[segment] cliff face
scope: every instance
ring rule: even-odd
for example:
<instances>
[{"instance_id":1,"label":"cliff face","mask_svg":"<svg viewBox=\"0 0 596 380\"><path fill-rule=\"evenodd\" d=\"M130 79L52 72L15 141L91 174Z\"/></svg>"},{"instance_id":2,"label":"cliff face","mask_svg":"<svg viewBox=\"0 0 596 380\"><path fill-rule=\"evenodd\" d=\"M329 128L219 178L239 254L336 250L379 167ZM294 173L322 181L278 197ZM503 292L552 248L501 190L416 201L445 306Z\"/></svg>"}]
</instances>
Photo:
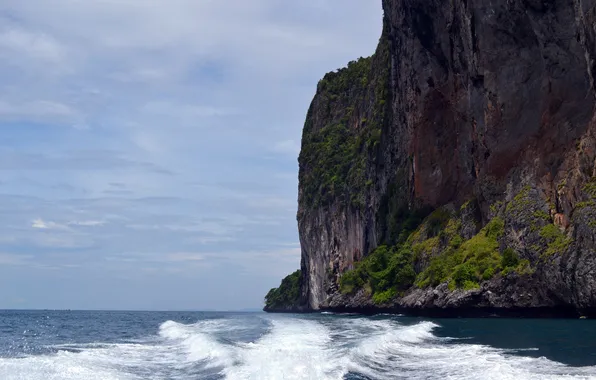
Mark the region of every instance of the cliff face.
<instances>
[{"instance_id":1,"label":"cliff face","mask_svg":"<svg viewBox=\"0 0 596 380\"><path fill-rule=\"evenodd\" d=\"M383 0L384 28L375 56L352 63L346 68L328 75L320 82L305 123L301 153L298 222L302 251L300 304L308 310L380 307L420 309L479 308L530 308L551 307L587 309L596 308L596 122L595 117L596 39L596 0L452 0ZM378 279L390 265L412 268L413 274L384 283ZM384 264L357 264L382 245L396 249L378 254ZM359 279L348 286L341 281L356 268Z\"/></svg>"}]
</instances>

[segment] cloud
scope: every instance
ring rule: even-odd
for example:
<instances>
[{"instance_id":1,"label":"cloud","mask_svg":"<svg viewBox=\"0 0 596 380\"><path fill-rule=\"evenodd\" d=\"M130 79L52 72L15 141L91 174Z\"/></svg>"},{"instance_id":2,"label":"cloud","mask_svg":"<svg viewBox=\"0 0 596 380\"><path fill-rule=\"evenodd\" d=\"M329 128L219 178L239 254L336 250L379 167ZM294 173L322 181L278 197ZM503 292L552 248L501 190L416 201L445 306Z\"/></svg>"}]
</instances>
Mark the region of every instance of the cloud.
<instances>
[{"instance_id":1,"label":"cloud","mask_svg":"<svg viewBox=\"0 0 596 380\"><path fill-rule=\"evenodd\" d=\"M59 62L63 59L65 54L64 49L54 38L46 34L33 32L22 29L7 29L0 32L0 50L5 53L1 56L8 57L15 54L21 54L31 58L46 62Z\"/></svg>"},{"instance_id":2,"label":"cloud","mask_svg":"<svg viewBox=\"0 0 596 380\"><path fill-rule=\"evenodd\" d=\"M61 124L72 124L69 126L81 126L82 120L78 112L67 105L53 101L39 100L20 103L11 103L0 100L0 122L12 121L41 122Z\"/></svg>"},{"instance_id":3,"label":"cloud","mask_svg":"<svg viewBox=\"0 0 596 380\"><path fill-rule=\"evenodd\" d=\"M296 223L297 163L302 125L318 81L327 72L343 66L350 60L373 53L381 30L381 3L356 0L307 0L293 3L282 0L226 1L202 0L138 1L4 0L0 6L0 221L0 252L23 255L20 260L10 255L1 260L36 264L14 265L0 273L27 303L18 307L61 307L240 308L260 305L264 293L284 275L299 268L300 252ZM190 298L187 289L197 290Z\"/></svg>"},{"instance_id":4,"label":"cloud","mask_svg":"<svg viewBox=\"0 0 596 380\"><path fill-rule=\"evenodd\" d=\"M199 232L205 232L214 235L225 235L231 233L234 229L230 226L226 226L222 224L211 222L204 222L206 223L188 224L130 224L125 227L135 230L148 231L154 230L163 231Z\"/></svg>"},{"instance_id":5,"label":"cloud","mask_svg":"<svg viewBox=\"0 0 596 380\"><path fill-rule=\"evenodd\" d=\"M97 170L114 170L137 169L144 170L162 175L172 175L172 172L153 163L138 161L127 157L121 152L110 150L76 150L57 153L28 153L24 151L16 151L12 148L8 149L0 149L0 170L80 170L84 171Z\"/></svg>"},{"instance_id":6,"label":"cloud","mask_svg":"<svg viewBox=\"0 0 596 380\"><path fill-rule=\"evenodd\" d=\"M32 228L41 229L60 229L64 230L68 229L68 227L51 221L47 221L47 222L39 218L33 221L31 226Z\"/></svg>"},{"instance_id":7,"label":"cloud","mask_svg":"<svg viewBox=\"0 0 596 380\"><path fill-rule=\"evenodd\" d=\"M145 265L158 263L173 268L178 268L180 272L189 271L196 271L196 264L204 268L217 266L226 267L232 265L252 272L261 272L266 268L270 271L280 267L285 269L296 267L299 262L300 254L300 247L294 244L276 245L275 249L263 250L229 250L217 251L207 250L196 252L167 252L163 253L149 252L128 252L106 257L105 262L120 263L117 267L110 268L121 271L123 263L138 265Z\"/></svg>"},{"instance_id":8,"label":"cloud","mask_svg":"<svg viewBox=\"0 0 596 380\"><path fill-rule=\"evenodd\" d=\"M85 220L81 221L71 221L66 224L73 226L93 227L101 226L105 225L106 221L90 220Z\"/></svg>"}]
</instances>

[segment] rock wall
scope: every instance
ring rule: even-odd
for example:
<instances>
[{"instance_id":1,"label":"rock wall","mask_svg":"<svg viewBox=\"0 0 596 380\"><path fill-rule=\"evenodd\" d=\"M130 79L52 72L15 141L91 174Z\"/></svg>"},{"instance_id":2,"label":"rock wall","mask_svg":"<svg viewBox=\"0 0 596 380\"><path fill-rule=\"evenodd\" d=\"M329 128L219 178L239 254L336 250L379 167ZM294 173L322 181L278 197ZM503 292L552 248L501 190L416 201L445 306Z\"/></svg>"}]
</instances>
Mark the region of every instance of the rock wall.
<instances>
[{"instance_id":1,"label":"rock wall","mask_svg":"<svg viewBox=\"0 0 596 380\"><path fill-rule=\"evenodd\" d=\"M358 61L338 72L327 74L320 84L307 116L300 159L300 176L298 222L302 254L301 305L310 310L347 307L357 309L372 305L365 291L355 295L341 295L337 289L340 277L380 244L395 244L413 217L447 205L456 208L471 200L475 210L472 220L463 224L461 235L470 238L496 216L505 220L504 235L498 238L501 249L512 248L532 265L532 274L499 275L473 290L449 290L446 284L424 289L414 287L386 307L427 308L465 308L568 307L582 309L596 308L596 127L595 112L596 42L596 0L383 0L384 28L375 56ZM442 250L438 248L416 266L419 273ZM470 218L458 210L456 218Z\"/></svg>"}]
</instances>

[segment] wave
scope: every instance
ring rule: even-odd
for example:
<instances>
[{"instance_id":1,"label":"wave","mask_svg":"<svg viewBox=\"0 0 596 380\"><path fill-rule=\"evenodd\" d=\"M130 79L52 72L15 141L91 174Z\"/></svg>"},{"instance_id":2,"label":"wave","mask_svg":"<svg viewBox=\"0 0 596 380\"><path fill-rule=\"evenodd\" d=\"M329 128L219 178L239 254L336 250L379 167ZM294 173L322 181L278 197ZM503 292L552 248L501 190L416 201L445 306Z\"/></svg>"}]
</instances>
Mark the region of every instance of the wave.
<instances>
[{"instance_id":1,"label":"wave","mask_svg":"<svg viewBox=\"0 0 596 380\"><path fill-rule=\"evenodd\" d=\"M256 342L242 345L240 352L241 364L224 370L227 379L233 380L256 379L268 380L289 379L342 379L345 371L340 362L337 352L333 349L330 329L321 323L307 320L285 318L281 320L272 320L272 327L269 332Z\"/></svg>"},{"instance_id":2,"label":"wave","mask_svg":"<svg viewBox=\"0 0 596 380\"><path fill-rule=\"evenodd\" d=\"M234 365L234 349L219 342L213 335L217 331L234 329L232 325L226 326L223 322L203 321L189 326L168 320L160 326L157 336L150 336L143 340L133 343L109 343L61 344L50 347L57 352L52 355L33 356L22 358L0 358L0 379L5 380L128 380L153 379L187 379L190 375L202 378L218 378L217 374L226 367Z\"/></svg>"},{"instance_id":3,"label":"wave","mask_svg":"<svg viewBox=\"0 0 596 380\"><path fill-rule=\"evenodd\" d=\"M139 379L139 377L124 374L117 369L118 364L117 360L118 356L114 355L108 366L105 357L101 358L102 354L94 350L77 352L69 351L66 347L54 355L36 356L21 358L8 358L0 359L0 378L4 380L77 380L85 379L94 380L118 380Z\"/></svg>"},{"instance_id":4,"label":"wave","mask_svg":"<svg viewBox=\"0 0 596 380\"><path fill-rule=\"evenodd\" d=\"M596 379L596 367L569 367L547 359L522 356L524 351L537 349L531 348L514 351L467 343L465 339L441 338L434 334L437 324L426 321L408 325L397 319L289 317L285 316L263 316L247 324L247 320L215 319L189 324L167 321L161 324L156 334L135 342L71 344L55 345L56 354L13 358L0 358L0 380L92 380L187 379L191 378L240 380L259 379L315 379L319 380L364 379L376 380L395 379L496 379ZM258 337L246 342L231 337L243 336L248 329L254 329L253 322L259 326Z\"/></svg>"},{"instance_id":5,"label":"wave","mask_svg":"<svg viewBox=\"0 0 596 380\"><path fill-rule=\"evenodd\" d=\"M418 379L485 379L489 380L520 379L596 379L596 367L569 367L542 357L538 358L520 356L515 354L525 350L507 351L481 345L454 343L454 339L437 337L431 332L439 326L430 322L422 322L415 325L407 326L396 325L379 334L361 342L351 352L350 371L363 374L372 379L393 379L397 378Z\"/></svg>"},{"instance_id":6,"label":"wave","mask_svg":"<svg viewBox=\"0 0 596 380\"><path fill-rule=\"evenodd\" d=\"M187 325L171 321L167 321L162 324L159 329L159 335L172 343L176 344L186 357L188 362L205 361L207 368L218 367L224 367L233 365L235 361L235 350L231 347L219 342L212 334L222 331L224 328L228 330L234 327L217 320L216 320L201 322L191 325Z\"/></svg>"}]
</instances>

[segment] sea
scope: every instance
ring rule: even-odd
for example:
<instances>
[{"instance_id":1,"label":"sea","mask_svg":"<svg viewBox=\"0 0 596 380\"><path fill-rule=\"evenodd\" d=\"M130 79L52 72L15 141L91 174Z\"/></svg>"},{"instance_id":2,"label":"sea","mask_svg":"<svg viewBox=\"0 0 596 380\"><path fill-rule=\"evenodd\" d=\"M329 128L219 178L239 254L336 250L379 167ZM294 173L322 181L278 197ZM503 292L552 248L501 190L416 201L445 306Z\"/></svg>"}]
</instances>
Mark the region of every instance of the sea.
<instances>
[{"instance_id":1,"label":"sea","mask_svg":"<svg viewBox=\"0 0 596 380\"><path fill-rule=\"evenodd\" d=\"M391 315L363 316L326 313L304 315L251 313L81 311L0 311L0 380L23 380L234 379L354 379L517 379L596 379L596 320L505 319L425 319Z\"/></svg>"}]
</instances>

